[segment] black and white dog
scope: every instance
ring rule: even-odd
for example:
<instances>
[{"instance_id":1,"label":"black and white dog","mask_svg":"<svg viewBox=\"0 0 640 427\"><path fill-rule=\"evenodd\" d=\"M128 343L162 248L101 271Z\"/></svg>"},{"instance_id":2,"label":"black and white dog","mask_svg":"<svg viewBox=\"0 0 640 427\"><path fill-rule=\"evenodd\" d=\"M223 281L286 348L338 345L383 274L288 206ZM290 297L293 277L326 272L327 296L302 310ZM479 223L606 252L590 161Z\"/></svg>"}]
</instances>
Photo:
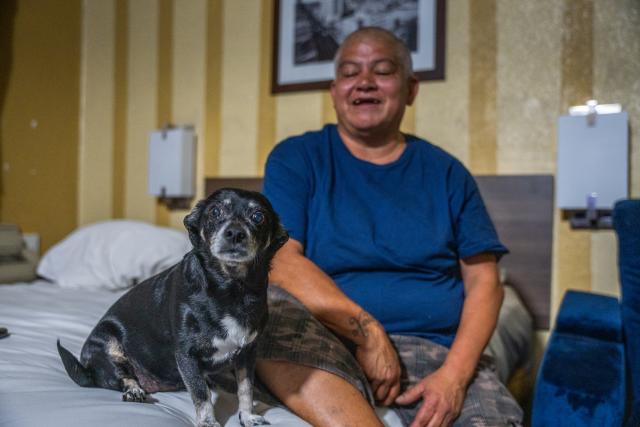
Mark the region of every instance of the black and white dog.
<instances>
[{"instance_id":1,"label":"black and white dog","mask_svg":"<svg viewBox=\"0 0 640 427\"><path fill-rule=\"evenodd\" d=\"M256 338L264 328L267 318L267 283L271 259L288 238L268 200L259 193L233 189L221 189L198 203L184 221L193 247L180 263L134 287L113 304L92 331L82 348L80 362L58 342L58 350L68 375L78 384L87 387L100 387L122 391L124 401L144 402L147 393L184 389L189 391L195 406L197 426L218 426L211 397L211 374L228 364L233 364L237 381L241 425L247 426L269 424L264 418L252 413L252 388L255 362Z\"/></svg>"}]
</instances>

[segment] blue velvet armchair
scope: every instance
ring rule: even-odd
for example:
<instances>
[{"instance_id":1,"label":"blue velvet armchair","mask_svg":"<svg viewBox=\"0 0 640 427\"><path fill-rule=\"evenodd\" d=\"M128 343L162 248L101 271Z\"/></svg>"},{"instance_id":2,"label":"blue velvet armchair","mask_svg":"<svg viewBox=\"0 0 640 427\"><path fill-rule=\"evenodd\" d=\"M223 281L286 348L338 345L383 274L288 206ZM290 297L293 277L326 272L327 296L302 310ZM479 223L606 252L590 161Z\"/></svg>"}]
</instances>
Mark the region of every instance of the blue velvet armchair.
<instances>
[{"instance_id":1,"label":"blue velvet armchair","mask_svg":"<svg viewBox=\"0 0 640 427\"><path fill-rule=\"evenodd\" d=\"M629 403L628 408L629 417L627 421L627 427L640 427L640 200L624 200L616 204L613 217L614 225L618 237L619 265L622 301L621 299L623 326L628 366Z\"/></svg>"},{"instance_id":2,"label":"blue velvet armchair","mask_svg":"<svg viewBox=\"0 0 640 427\"><path fill-rule=\"evenodd\" d=\"M614 205L613 222L618 239L618 262L622 297L620 301L616 298L592 293L570 290L565 294L546 350L537 377L533 403L532 422L533 427L554 426L617 426L640 427L640 200L623 200Z\"/></svg>"}]
</instances>

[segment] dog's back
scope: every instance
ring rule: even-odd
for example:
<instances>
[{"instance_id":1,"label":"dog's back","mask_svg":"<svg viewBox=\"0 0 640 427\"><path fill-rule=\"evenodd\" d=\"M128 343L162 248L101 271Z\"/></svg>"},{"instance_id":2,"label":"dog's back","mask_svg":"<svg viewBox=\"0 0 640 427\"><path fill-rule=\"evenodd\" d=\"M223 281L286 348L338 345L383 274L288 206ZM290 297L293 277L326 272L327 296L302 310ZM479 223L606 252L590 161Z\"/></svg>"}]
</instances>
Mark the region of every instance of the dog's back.
<instances>
[{"instance_id":1,"label":"dog's back","mask_svg":"<svg viewBox=\"0 0 640 427\"><path fill-rule=\"evenodd\" d=\"M172 288L181 285L182 262L140 283L120 297L108 310L96 325L84 343L79 360L58 342L58 351L68 374L78 385L86 387L94 386L119 390L121 386L117 370L113 370L113 359L120 359L124 357L133 362L134 370L143 385L150 392L161 390L173 390L184 388L173 359L174 335L173 330L175 305L172 300L177 290Z\"/></svg>"}]
</instances>

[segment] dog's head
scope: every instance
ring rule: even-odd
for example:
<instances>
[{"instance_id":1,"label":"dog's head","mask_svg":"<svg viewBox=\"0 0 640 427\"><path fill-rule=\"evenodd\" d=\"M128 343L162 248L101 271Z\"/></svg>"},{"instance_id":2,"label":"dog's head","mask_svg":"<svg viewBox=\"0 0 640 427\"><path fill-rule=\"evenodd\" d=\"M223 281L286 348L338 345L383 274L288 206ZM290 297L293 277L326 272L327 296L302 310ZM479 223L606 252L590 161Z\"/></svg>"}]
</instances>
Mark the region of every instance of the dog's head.
<instances>
[{"instance_id":1,"label":"dog's head","mask_svg":"<svg viewBox=\"0 0 640 427\"><path fill-rule=\"evenodd\" d=\"M207 198L199 202L189 214L184 218L184 224L188 231L191 242L196 250L204 250L220 263L228 265L248 264L258 259L268 262L279 248L288 240L288 235L282 226L277 215L268 200L260 193L236 189L225 188L214 192Z\"/></svg>"}]
</instances>

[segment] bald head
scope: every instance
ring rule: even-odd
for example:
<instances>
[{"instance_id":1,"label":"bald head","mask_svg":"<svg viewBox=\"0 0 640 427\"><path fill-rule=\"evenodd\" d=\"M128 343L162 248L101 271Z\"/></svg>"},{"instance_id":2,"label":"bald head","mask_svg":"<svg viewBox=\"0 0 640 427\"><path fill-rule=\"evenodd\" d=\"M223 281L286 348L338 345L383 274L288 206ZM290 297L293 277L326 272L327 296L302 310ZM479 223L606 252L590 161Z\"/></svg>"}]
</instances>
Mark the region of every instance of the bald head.
<instances>
[{"instance_id":1,"label":"bald head","mask_svg":"<svg viewBox=\"0 0 640 427\"><path fill-rule=\"evenodd\" d=\"M412 75L413 71L412 61L410 51L404 43L391 32L380 27L363 27L353 32L347 36L337 51L334 57L334 66L337 71L343 50L345 46L362 42L368 40L375 40L389 45L396 54L398 63L403 68L403 72L406 77Z\"/></svg>"}]
</instances>

